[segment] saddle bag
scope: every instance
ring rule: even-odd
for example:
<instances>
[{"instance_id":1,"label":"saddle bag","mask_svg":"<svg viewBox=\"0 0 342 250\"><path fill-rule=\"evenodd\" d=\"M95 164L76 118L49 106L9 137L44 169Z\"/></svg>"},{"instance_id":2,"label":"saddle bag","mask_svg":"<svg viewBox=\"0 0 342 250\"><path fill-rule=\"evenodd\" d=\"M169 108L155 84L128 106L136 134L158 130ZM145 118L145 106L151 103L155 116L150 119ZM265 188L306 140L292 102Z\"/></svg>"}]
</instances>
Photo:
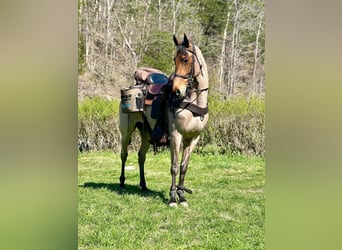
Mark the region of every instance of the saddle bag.
<instances>
[{"instance_id":1,"label":"saddle bag","mask_svg":"<svg viewBox=\"0 0 342 250\"><path fill-rule=\"evenodd\" d=\"M142 88L142 86L136 85L132 86L129 86L131 87L121 89L121 108L123 113L140 112L144 110L144 96Z\"/></svg>"}]
</instances>

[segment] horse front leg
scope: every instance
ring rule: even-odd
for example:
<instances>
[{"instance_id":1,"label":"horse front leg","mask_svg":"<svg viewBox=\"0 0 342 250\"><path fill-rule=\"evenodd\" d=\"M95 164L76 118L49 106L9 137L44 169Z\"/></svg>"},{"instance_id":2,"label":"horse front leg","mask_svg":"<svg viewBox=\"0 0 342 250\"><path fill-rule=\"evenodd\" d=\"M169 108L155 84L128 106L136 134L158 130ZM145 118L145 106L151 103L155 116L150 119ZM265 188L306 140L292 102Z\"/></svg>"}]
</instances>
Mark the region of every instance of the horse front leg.
<instances>
[{"instance_id":1,"label":"horse front leg","mask_svg":"<svg viewBox=\"0 0 342 250\"><path fill-rule=\"evenodd\" d=\"M199 139L199 136L189 140L184 140L183 143L183 153L181 162L180 167L179 184L177 187L177 193L179 197L179 200L180 204L187 207L188 205L184 195L184 191L185 191L191 194L193 192L192 191L184 186L184 183L185 177L188 167L190 156L193 150Z\"/></svg>"},{"instance_id":2,"label":"horse front leg","mask_svg":"<svg viewBox=\"0 0 342 250\"><path fill-rule=\"evenodd\" d=\"M181 136L176 129L172 133L170 145L171 155L171 174L172 178L170 190L170 199L168 203L170 207L174 207L177 206L176 195L176 189L177 191L176 183L176 179L178 172L178 157L180 149L181 140Z\"/></svg>"}]
</instances>

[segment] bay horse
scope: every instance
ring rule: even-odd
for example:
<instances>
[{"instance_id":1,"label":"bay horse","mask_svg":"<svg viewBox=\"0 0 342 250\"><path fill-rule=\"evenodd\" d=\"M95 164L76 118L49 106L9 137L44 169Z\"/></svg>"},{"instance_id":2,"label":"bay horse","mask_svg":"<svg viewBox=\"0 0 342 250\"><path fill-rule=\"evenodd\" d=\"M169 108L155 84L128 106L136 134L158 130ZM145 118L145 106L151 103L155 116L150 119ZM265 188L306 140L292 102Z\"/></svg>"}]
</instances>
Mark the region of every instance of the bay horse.
<instances>
[{"instance_id":1,"label":"bay horse","mask_svg":"<svg viewBox=\"0 0 342 250\"><path fill-rule=\"evenodd\" d=\"M172 180L170 190L170 199L168 203L170 207L177 206L176 194L178 195L180 204L184 206L189 206L184 195L184 191L191 193L193 192L184 186L184 181L189 162L190 156L199 139L199 135L206 125L209 117L208 112L208 90L209 84L207 66L200 49L191 42L184 33L184 38L182 42L178 42L174 34L173 39L176 46L176 51L174 56L175 72L170 77L170 88L169 99L165 106L160 108L165 115L165 124L167 132L170 136L171 166L171 170ZM151 129L156 124L156 120L151 117L152 106L147 106L144 112L124 113L120 107L121 158L121 165L120 186L125 188L125 163L127 159L128 153L127 149L133 132L137 127L141 135L141 146L138 153L138 157L140 176L140 185L143 190L147 190L146 182L144 172L144 165L146 158L146 154L150 146L151 134ZM178 174L178 163L181 144L183 147L183 153L180 168L179 182L176 186L176 178Z\"/></svg>"},{"instance_id":2,"label":"bay horse","mask_svg":"<svg viewBox=\"0 0 342 250\"><path fill-rule=\"evenodd\" d=\"M176 46L176 51L174 57L175 69L175 73L170 77L172 82L172 87L168 112L168 120L170 136L171 166L171 174L172 178L170 190L170 199L168 203L171 207L177 206L176 195L178 195L180 205L189 206L184 195L184 191L191 193L193 192L184 186L184 181L188 166L191 153L198 142L201 131L205 128L209 117L208 110L208 100L209 80L207 66L203 56L201 50L191 42L185 34L181 43L174 34L173 39ZM177 186L176 181L178 173L178 163L181 146L183 150L180 164L179 181Z\"/></svg>"}]
</instances>

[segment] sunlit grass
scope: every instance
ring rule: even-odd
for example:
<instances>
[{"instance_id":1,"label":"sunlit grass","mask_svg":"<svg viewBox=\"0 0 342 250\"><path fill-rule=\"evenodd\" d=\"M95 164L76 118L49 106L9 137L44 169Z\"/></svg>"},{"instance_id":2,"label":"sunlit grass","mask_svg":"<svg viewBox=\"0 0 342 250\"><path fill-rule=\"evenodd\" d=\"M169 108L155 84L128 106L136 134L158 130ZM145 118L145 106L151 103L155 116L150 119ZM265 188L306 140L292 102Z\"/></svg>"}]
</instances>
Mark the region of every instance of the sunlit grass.
<instances>
[{"instance_id":1,"label":"sunlit grass","mask_svg":"<svg viewBox=\"0 0 342 250\"><path fill-rule=\"evenodd\" d=\"M209 155L203 156L193 153L184 185L193 190L193 195L187 194L189 207L168 208L167 204L171 179L170 174L170 160L168 151L154 156L151 152L147 156L145 171L147 184L150 192L142 193L139 187L139 173L136 153L128 155L127 165L135 168L126 172L126 189L120 189L118 180L121 166L120 155L109 152L79 154L79 249L264 249L264 236L265 200L264 187L265 181L264 162L263 158L240 156L230 157L223 155Z\"/></svg>"}]
</instances>

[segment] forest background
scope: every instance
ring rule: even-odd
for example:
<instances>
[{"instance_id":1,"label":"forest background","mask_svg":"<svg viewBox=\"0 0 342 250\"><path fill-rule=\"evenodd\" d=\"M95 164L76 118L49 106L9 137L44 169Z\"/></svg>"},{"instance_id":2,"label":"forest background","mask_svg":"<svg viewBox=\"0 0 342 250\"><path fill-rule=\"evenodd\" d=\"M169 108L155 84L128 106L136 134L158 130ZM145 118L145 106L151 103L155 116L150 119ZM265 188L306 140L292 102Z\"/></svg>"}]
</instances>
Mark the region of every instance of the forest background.
<instances>
[{"instance_id":1,"label":"forest background","mask_svg":"<svg viewBox=\"0 0 342 250\"><path fill-rule=\"evenodd\" d=\"M235 0L221 1L197 0L193 1L183 0L128 0L79 0L79 42L78 46L79 64L78 94L79 104L79 119L78 132L80 149L112 149L119 152L118 117L120 89L134 84L133 75L137 68L143 66L153 67L161 70L169 76L174 70L173 60L174 48L172 37L173 33L182 39L184 32L201 49L208 65L210 84L209 108L211 117L209 124L201 139L199 150L203 152L240 153L263 155L265 151L264 138L265 129L264 120L265 68L265 24L263 0ZM133 149L137 146L133 143Z\"/></svg>"}]
</instances>

